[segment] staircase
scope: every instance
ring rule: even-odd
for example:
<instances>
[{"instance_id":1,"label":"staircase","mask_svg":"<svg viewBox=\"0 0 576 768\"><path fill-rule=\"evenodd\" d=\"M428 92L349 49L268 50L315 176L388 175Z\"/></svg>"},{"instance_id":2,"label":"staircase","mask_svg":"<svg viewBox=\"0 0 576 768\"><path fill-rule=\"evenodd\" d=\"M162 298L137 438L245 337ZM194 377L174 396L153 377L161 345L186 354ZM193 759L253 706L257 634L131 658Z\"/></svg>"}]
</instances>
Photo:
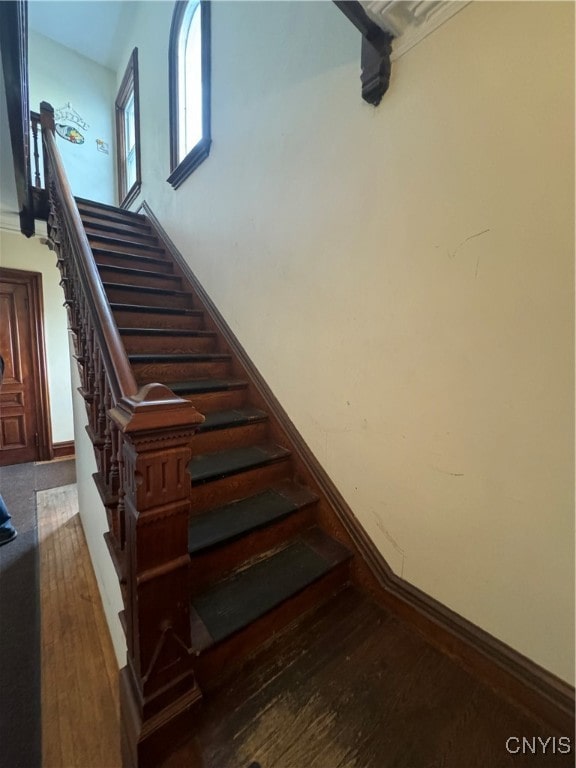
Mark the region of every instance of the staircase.
<instances>
[{"instance_id":1,"label":"staircase","mask_svg":"<svg viewBox=\"0 0 576 768\"><path fill-rule=\"evenodd\" d=\"M194 675L203 693L209 692L221 672L237 665L283 627L343 589L350 581L351 550L327 530L324 521L328 505L311 474L240 359L231 348L199 294L145 216L81 199L75 200L102 284L137 385L160 383L193 405L205 418L190 441L192 456L187 468L191 479L190 509L188 532L190 616ZM121 578L123 570L116 552L116 560Z\"/></svg>"},{"instance_id":2,"label":"staircase","mask_svg":"<svg viewBox=\"0 0 576 768\"><path fill-rule=\"evenodd\" d=\"M273 681L264 667L291 632L282 633L291 623L299 648L308 644L300 629L326 611L338 619L366 601L366 593L409 622L527 708L542 709L545 721L573 723L573 690L525 667L525 660L513 658L512 651L393 575L298 434L205 293L148 208L146 216L72 197L55 141L53 109L43 101L40 114L47 188L42 191L43 208L48 211L48 244L57 253L88 418L87 431L93 443L98 471L93 476L107 513L109 529L105 536L118 575L125 607L120 616L126 633L127 663L120 673L123 766L159 768L184 737L191 738L184 763L192 768L204 766L193 742L202 729L201 706L206 713L232 679L245 686L241 665L264 688ZM340 679L343 666L352 671L352 679L363 691L372 673L361 676L347 654L331 664L330 674ZM342 632L335 619L314 642L328 651ZM280 649L271 669L281 669L289 659ZM386 687L369 705L372 712L391 692ZM396 666L395 651L404 645L393 641L394 651L383 667ZM352 622L355 636L369 635ZM358 645L361 657L373 639ZM338 697L344 704L349 698L346 689Z\"/></svg>"}]
</instances>

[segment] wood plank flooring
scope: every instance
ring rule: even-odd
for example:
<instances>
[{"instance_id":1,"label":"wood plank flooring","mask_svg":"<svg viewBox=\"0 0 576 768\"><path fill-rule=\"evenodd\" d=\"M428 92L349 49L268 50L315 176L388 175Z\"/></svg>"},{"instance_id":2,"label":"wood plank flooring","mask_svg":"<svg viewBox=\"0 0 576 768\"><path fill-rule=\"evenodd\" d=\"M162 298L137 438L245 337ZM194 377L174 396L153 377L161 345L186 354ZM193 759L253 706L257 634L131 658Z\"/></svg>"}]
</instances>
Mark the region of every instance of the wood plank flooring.
<instances>
[{"instance_id":1,"label":"wood plank flooring","mask_svg":"<svg viewBox=\"0 0 576 768\"><path fill-rule=\"evenodd\" d=\"M78 512L76 485L70 485L37 493L41 596L42 708L42 768L121 768L119 737L118 670L95 578Z\"/></svg>"},{"instance_id":2,"label":"wood plank flooring","mask_svg":"<svg viewBox=\"0 0 576 768\"><path fill-rule=\"evenodd\" d=\"M240 673L223 679L221 688L208 697L198 716L195 750L203 755L203 768L537 768L550 765L565 768L573 765L573 754L537 754L509 754L505 748L508 737L560 737L509 704L404 624L350 587L306 618L251 659ZM194 767L193 752L183 748L165 763L164 768Z\"/></svg>"},{"instance_id":3,"label":"wood plank flooring","mask_svg":"<svg viewBox=\"0 0 576 768\"><path fill-rule=\"evenodd\" d=\"M228 673L195 714L195 740L171 755L162 768L199 768L198 754L203 768L548 768L573 766L574 755L553 750L551 740L547 752L509 754L505 744L509 737L547 740L561 737L502 699L402 622L349 587L284 633L274 638L238 672ZM42 619L43 768L120 768L117 669L88 552L78 516L75 485L38 493Z\"/></svg>"}]
</instances>

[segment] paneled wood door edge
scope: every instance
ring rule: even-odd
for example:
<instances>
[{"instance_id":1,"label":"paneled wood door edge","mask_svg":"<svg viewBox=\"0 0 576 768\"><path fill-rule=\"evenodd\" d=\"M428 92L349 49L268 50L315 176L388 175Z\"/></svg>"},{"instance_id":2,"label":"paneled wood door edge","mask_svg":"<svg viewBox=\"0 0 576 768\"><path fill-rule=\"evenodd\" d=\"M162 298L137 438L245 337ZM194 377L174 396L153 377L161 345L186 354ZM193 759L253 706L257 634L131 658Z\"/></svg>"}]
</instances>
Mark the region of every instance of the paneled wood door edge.
<instances>
[{"instance_id":1,"label":"paneled wood door edge","mask_svg":"<svg viewBox=\"0 0 576 768\"><path fill-rule=\"evenodd\" d=\"M270 411L291 439L293 446L333 508L366 568L356 570L357 581L381 604L412 624L432 643L446 652L491 687L496 689L516 704L563 733L572 733L574 718L574 688L395 574L357 519L347 503L305 442L179 251L160 224L147 202L143 201L137 212L145 214L159 238L189 281L233 352L247 371Z\"/></svg>"},{"instance_id":2,"label":"paneled wood door edge","mask_svg":"<svg viewBox=\"0 0 576 768\"><path fill-rule=\"evenodd\" d=\"M34 387L38 433L37 461L47 461L53 458L49 392L48 388L47 367L45 347L43 301L42 274L37 272L0 267L0 280L24 282L29 286L30 315L31 327L35 343L31 352L31 356L34 374Z\"/></svg>"}]
</instances>

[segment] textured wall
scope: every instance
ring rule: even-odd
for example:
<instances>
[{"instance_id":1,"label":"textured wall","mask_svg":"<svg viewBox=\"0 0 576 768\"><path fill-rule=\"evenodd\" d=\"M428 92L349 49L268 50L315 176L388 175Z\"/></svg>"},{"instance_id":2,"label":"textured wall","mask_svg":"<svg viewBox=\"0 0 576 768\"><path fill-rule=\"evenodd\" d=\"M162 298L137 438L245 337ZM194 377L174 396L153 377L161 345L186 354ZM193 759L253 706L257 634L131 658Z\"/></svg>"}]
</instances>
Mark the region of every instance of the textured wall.
<instances>
[{"instance_id":1,"label":"textured wall","mask_svg":"<svg viewBox=\"0 0 576 768\"><path fill-rule=\"evenodd\" d=\"M302 433L396 573L564 679L573 680L573 251L574 7L567 2L472 3L395 63L390 90L377 110L360 101L359 35L332 3L213 3L212 153L206 162L175 192L168 184L167 50L172 4L148 2L136 6L124 58L139 45L142 116L143 193Z\"/></svg>"}]
</instances>

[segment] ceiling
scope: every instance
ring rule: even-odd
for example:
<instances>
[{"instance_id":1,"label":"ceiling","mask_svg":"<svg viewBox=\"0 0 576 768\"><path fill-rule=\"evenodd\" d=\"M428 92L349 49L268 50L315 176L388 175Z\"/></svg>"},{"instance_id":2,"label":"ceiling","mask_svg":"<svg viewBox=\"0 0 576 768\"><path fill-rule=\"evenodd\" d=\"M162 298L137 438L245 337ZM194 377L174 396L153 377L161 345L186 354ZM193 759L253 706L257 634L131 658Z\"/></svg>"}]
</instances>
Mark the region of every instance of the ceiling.
<instances>
[{"instance_id":1,"label":"ceiling","mask_svg":"<svg viewBox=\"0 0 576 768\"><path fill-rule=\"evenodd\" d=\"M122 38L130 22L130 5L134 6L130 0L28 0L28 21L29 29L45 36L116 72L122 64L118 58L122 52ZM0 66L0 135L4 138L0 143L0 228L19 230L18 208L9 134L3 74Z\"/></svg>"},{"instance_id":2,"label":"ceiling","mask_svg":"<svg viewBox=\"0 0 576 768\"><path fill-rule=\"evenodd\" d=\"M130 0L28 0L28 24L30 29L51 39L104 66L116 71L120 67L121 41L130 21Z\"/></svg>"}]
</instances>

